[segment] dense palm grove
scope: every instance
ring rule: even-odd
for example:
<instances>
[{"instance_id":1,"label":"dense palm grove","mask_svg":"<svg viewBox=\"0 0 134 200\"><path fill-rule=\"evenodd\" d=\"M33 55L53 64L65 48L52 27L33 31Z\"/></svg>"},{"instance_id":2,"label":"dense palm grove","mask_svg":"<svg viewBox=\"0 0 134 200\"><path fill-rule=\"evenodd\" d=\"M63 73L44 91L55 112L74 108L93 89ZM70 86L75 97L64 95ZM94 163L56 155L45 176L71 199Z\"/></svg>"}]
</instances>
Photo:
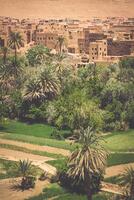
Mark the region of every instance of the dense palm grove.
<instances>
[{"instance_id":1,"label":"dense palm grove","mask_svg":"<svg viewBox=\"0 0 134 200\"><path fill-rule=\"evenodd\" d=\"M87 199L91 200L94 193L99 191L100 184L103 177L108 154L102 145L101 137L96 133L115 130L126 130L130 128L134 128L134 58L125 58L117 64L112 64L106 65L93 63L81 68L76 68L71 64L69 56L62 52L62 45L65 43L64 38L58 38L57 45L59 45L59 55L41 45L34 46L30 49L22 56L18 55L17 51L23 44L23 39L19 33L11 33L8 47L1 48L0 71L0 123L3 124L5 119L15 119L27 122L38 122L52 125L57 128L53 133L55 138L65 139L60 137L61 132L58 130L69 130L64 136L65 137L74 135L78 145L72 153L67 163L65 161L63 168L58 175L58 179L64 187L70 186L73 191L81 192L87 194ZM129 169L124 175L122 184L127 184L123 181L133 176L133 169ZM128 196L133 197L133 182L127 186L130 190ZM31 181L28 176L23 176L22 183ZM27 162L22 162L20 166L31 165Z\"/></svg>"},{"instance_id":2,"label":"dense palm grove","mask_svg":"<svg viewBox=\"0 0 134 200\"><path fill-rule=\"evenodd\" d=\"M1 118L9 118L13 119L15 118L28 121L40 121L54 125L59 129L68 129L72 131L77 130L81 127L85 128L89 126L93 127L99 130L107 131L114 130L124 130L133 127L134 100L134 59L130 58L124 59L118 64L110 64L108 66L89 64L89 66L77 69L68 64L68 59L66 55L62 53L56 54L53 55L50 50L43 46L39 45L32 48L23 56L17 55L17 50L22 44L23 40L20 35L16 35L12 33L9 42L9 48L1 48L1 55L0 74L1 95L0 97L1 105ZM14 56L13 53L9 56L7 52L14 52Z\"/></svg>"}]
</instances>

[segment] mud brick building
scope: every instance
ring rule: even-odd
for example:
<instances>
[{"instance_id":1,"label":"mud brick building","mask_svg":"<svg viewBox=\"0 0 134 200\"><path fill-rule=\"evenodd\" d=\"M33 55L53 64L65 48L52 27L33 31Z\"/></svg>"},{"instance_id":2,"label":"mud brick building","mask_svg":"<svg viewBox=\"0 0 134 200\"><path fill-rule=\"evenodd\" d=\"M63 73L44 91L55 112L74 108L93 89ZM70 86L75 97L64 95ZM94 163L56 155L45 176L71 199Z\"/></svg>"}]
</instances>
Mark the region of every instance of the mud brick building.
<instances>
[{"instance_id":1,"label":"mud brick building","mask_svg":"<svg viewBox=\"0 0 134 200\"><path fill-rule=\"evenodd\" d=\"M118 56L131 55L132 52L133 54L134 48L134 40L119 41L115 41L112 39L107 39L107 55L110 56Z\"/></svg>"}]
</instances>

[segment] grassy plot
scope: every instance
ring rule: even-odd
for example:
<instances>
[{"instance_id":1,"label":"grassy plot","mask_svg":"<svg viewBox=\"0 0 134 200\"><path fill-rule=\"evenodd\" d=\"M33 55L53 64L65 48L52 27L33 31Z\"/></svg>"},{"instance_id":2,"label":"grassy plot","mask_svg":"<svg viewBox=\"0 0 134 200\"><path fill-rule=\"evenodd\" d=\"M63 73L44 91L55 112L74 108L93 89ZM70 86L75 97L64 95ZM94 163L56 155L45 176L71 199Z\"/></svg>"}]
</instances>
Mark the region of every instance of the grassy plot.
<instances>
[{"instance_id":1,"label":"grassy plot","mask_svg":"<svg viewBox=\"0 0 134 200\"><path fill-rule=\"evenodd\" d=\"M114 177L105 178L104 181L109 183L116 184L120 184L120 180L119 176L112 176Z\"/></svg>"},{"instance_id":2,"label":"grassy plot","mask_svg":"<svg viewBox=\"0 0 134 200\"><path fill-rule=\"evenodd\" d=\"M49 187L44 189L42 193L38 196L27 199L30 200L47 200L52 198L56 200L64 200L62 199L67 200L85 200L87 199L85 195L78 195L75 193L71 193L63 188L57 184L55 183L56 184L51 184ZM106 200L106 196L105 198L104 194L97 194L99 195L94 195L94 196L93 200Z\"/></svg>"},{"instance_id":3,"label":"grassy plot","mask_svg":"<svg viewBox=\"0 0 134 200\"><path fill-rule=\"evenodd\" d=\"M71 145L68 143L67 142L54 139L43 138L39 137L31 136L23 135L8 133L3 133L5 134L0 134L0 137L4 139L14 140L19 141L35 144L37 144L43 146L48 146L60 148L69 150L73 150L74 149L74 145Z\"/></svg>"},{"instance_id":4,"label":"grassy plot","mask_svg":"<svg viewBox=\"0 0 134 200\"><path fill-rule=\"evenodd\" d=\"M55 127L45 124L41 124L37 123L30 124L17 121L8 121L7 123L3 124L0 130L1 132L14 133L20 135L26 135L38 137L47 138L52 138L51 134L52 134L55 129ZM60 131L61 135L67 134L68 132L67 130L64 130Z\"/></svg>"},{"instance_id":5,"label":"grassy plot","mask_svg":"<svg viewBox=\"0 0 134 200\"><path fill-rule=\"evenodd\" d=\"M109 135L105 136L104 139L105 140L104 145L109 151L113 151L118 152L116 151L124 152L122 151L126 152L124 151L130 152L134 151L134 130L132 129L133 130L118 132L114 132Z\"/></svg>"},{"instance_id":6,"label":"grassy plot","mask_svg":"<svg viewBox=\"0 0 134 200\"><path fill-rule=\"evenodd\" d=\"M63 169L63 168L66 164L67 159L65 158L60 158L62 159L48 161L45 163L47 163L55 167L58 171L62 169Z\"/></svg>"},{"instance_id":7,"label":"grassy plot","mask_svg":"<svg viewBox=\"0 0 134 200\"><path fill-rule=\"evenodd\" d=\"M112 153L114 154L110 154L108 158L108 167L111 166L123 164L132 163L134 162L134 154L132 153Z\"/></svg>"},{"instance_id":8,"label":"grassy plot","mask_svg":"<svg viewBox=\"0 0 134 200\"><path fill-rule=\"evenodd\" d=\"M53 139L51 135L54 130L54 127L52 126L47 125L43 124L28 124L16 121L9 121L9 122L3 125L2 129L0 129L1 132L4 133L11 133L9 134L5 134L5 138L9 139L13 139L25 142L27 142L42 145L44 145L61 148L68 149L73 149L73 144L71 147L67 142L54 139ZM114 152L121 151L134 151L134 147L133 143L134 139L134 130L128 130L130 131L114 132L108 135L104 136L104 141L105 139L104 146L105 146L107 150L112 151L116 151ZM67 131L61 131L61 135L63 136L63 135L67 134Z\"/></svg>"},{"instance_id":9,"label":"grassy plot","mask_svg":"<svg viewBox=\"0 0 134 200\"><path fill-rule=\"evenodd\" d=\"M12 170L16 162L14 161L10 161L2 159L0 159L0 179L11 178L11 177L15 177L15 175Z\"/></svg>"}]
</instances>

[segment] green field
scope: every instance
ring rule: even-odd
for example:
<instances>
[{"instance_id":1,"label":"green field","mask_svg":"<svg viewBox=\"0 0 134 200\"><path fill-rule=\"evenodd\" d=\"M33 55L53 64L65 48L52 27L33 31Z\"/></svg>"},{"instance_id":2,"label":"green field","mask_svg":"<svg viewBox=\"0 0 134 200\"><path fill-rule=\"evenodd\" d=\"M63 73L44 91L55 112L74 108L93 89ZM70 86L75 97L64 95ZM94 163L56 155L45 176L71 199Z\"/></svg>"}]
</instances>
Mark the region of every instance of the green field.
<instances>
[{"instance_id":1,"label":"green field","mask_svg":"<svg viewBox=\"0 0 134 200\"><path fill-rule=\"evenodd\" d=\"M10 121L10 122L4 125L3 129L0 130L0 138L31 143L40 145L45 146L50 146L69 150L73 150L77 144L70 144L63 140L52 139L51 134L55 128L48 125L40 124L28 124L14 121ZM108 135L104 136L104 145L109 152L108 162L107 163L108 167L116 165L129 163L134 162L134 147L133 143L134 139L134 130L131 130L123 132L113 132ZM49 187L44 189L43 191L39 196L31 198L27 200L46 200L50 198L54 198L56 200L70 200L74 199L81 200L86 200L86 195L79 195L66 190L57 184L56 183L49 186ZM29 149L18 147L13 145L1 144L0 147L21 151L55 158L58 159L46 162L56 167L59 171L63 166L64 168L65 159L63 156L49 153L45 152L28 150ZM15 177L15 174L12 173L13 162L0 159L0 179L3 178ZM93 200L106 200L108 197L103 193L94 195ZM118 183L118 177L111 177L105 181L112 183Z\"/></svg>"},{"instance_id":2,"label":"green field","mask_svg":"<svg viewBox=\"0 0 134 200\"><path fill-rule=\"evenodd\" d=\"M2 128L0 130L2 132L13 133L21 135L26 135L40 137L46 138L50 138L52 133L54 129L54 127L44 124L31 124L15 121L8 121L7 123L3 124Z\"/></svg>"},{"instance_id":3,"label":"green field","mask_svg":"<svg viewBox=\"0 0 134 200\"><path fill-rule=\"evenodd\" d=\"M126 153L128 154L124 153L113 153L115 154L110 154L108 158L108 167L111 166L123 164L132 163L134 162L134 153Z\"/></svg>"},{"instance_id":4,"label":"green field","mask_svg":"<svg viewBox=\"0 0 134 200\"><path fill-rule=\"evenodd\" d=\"M15 163L14 161L9 161L2 159L0 159L0 179L10 178L15 177L15 176L11 169L12 169Z\"/></svg>"},{"instance_id":5,"label":"green field","mask_svg":"<svg viewBox=\"0 0 134 200\"><path fill-rule=\"evenodd\" d=\"M109 183L116 184L120 184L120 177L118 176L112 176L114 177L105 178L104 181Z\"/></svg>"},{"instance_id":6,"label":"green field","mask_svg":"<svg viewBox=\"0 0 134 200\"><path fill-rule=\"evenodd\" d=\"M21 122L15 121L9 121L8 123L4 124L2 128L1 127L0 132L5 133L11 133L9 134L5 134L4 138L11 139L19 140L25 142L33 143L35 144L52 146L62 148L69 149L73 149L71 146L64 141L56 140L57 139L52 139L51 135L55 127L44 124L29 124ZM116 151L114 152L121 151L134 151L134 130L130 130L126 131L118 132L114 132L108 135L104 136L104 141L105 139L104 146L110 151ZM63 135L68 131L61 131L61 135Z\"/></svg>"},{"instance_id":7,"label":"green field","mask_svg":"<svg viewBox=\"0 0 134 200\"><path fill-rule=\"evenodd\" d=\"M46 146L44 145L48 146L60 148L71 150L75 147L64 141L53 139L44 138L32 136L22 135L18 134L6 133L2 134L1 132L0 136L1 138L6 139L19 141L35 144L41 145L42 146Z\"/></svg>"},{"instance_id":8,"label":"green field","mask_svg":"<svg viewBox=\"0 0 134 200\"><path fill-rule=\"evenodd\" d=\"M6 130L8 129L3 129L3 130L0 135L0 137L7 139L16 140L24 142L26 142L41 145L51 146L53 147L62 148L66 149L73 150L75 145L71 145L63 140L51 139L53 138L38 137L41 135L46 133L44 132L40 132L40 134L38 136L37 128L39 125L38 126L32 125L29 126L32 127L31 130L29 128L29 135L27 134L21 134L25 132L21 130L19 133L16 133L19 128L17 123L17 126L18 128L15 129L15 127L11 129L10 127L10 133L6 133L3 131L8 131ZM128 130L130 131L120 132L115 132L103 137L105 141L103 144L106 148L108 151L117 152L133 152L134 150L134 130ZM49 129L46 129L47 135L47 136L49 135L49 131L51 128L50 126ZM45 125L42 126L46 127ZM15 126L16 122L14 125ZM8 126L10 125L5 125ZM32 130L35 129L34 131ZM30 125L26 125L28 126ZM22 126L22 123L21 124ZM24 126L25 128L25 125ZM8 130L9 131L9 128Z\"/></svg>"},{"instance_id":9,"label":"green field","mask_svg":"<svg viewBox=\"0 0 134 200\"><path fill-rule=\"evenodd\" d=\"M123 152L130 152L134 151L134 130L127 130L129 131L119 132L114 132L104 137L105 143L104 141L104 145L109 151L113 151L118 152L116 151Z\"/></svg>"},{"instance_id":10,"label":"green field","mask_svg":"<svg viewBox=\"0 0 134 200\"><path fill-rule=\"evenodd\" d=\"M44 189L42 193L38 196L27 199L30 200L46 200L50 198L51 200L51 198L57 200L64 200L62 199L67 200L85 200L87 199L85 195L78 195L75 193L71 193L60 186L58 184L54 183L55 184L52 184L47 188ZM97 194L99 195L94 195L94 196L93 200L105 200L107 199L104 194Z\"/></svg>"}]
</instances>

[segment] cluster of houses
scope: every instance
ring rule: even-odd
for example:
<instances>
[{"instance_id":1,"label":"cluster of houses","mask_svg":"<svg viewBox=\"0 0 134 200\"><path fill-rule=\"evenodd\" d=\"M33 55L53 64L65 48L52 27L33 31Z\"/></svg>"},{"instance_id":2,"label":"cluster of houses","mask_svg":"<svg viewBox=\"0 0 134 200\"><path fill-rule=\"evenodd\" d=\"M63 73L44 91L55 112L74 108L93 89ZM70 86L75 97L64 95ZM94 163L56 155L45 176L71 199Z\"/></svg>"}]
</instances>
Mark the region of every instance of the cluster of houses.
<instances>
[{"instance_id":1,"label":"cluster of houses","mask_svg":"<svg viewBox=\"0 0 134 200\"><path fill-rule=\"evenodd\" d=\"M108 17L103 19L95 18L91 20L83 21L67 19L62 20L58 20L32 19L23 19L21 20L13 18L7 17L0 17L0 46L7 46L8 38L11 32L20 32L24 40L24 47L25 49L29 48L34 45L38 44L42 44L46 46L56 52L60 51L59 50L59 46L57 45L57 41L59 37L64 37L64 42L62 45L62 51L66 52L72 55L84 55L85 61L98 62L104 61L108 62L121 60L120 59L125 56L134 56L134 18L112 17Z\"/></svg>"}]
</instances>

